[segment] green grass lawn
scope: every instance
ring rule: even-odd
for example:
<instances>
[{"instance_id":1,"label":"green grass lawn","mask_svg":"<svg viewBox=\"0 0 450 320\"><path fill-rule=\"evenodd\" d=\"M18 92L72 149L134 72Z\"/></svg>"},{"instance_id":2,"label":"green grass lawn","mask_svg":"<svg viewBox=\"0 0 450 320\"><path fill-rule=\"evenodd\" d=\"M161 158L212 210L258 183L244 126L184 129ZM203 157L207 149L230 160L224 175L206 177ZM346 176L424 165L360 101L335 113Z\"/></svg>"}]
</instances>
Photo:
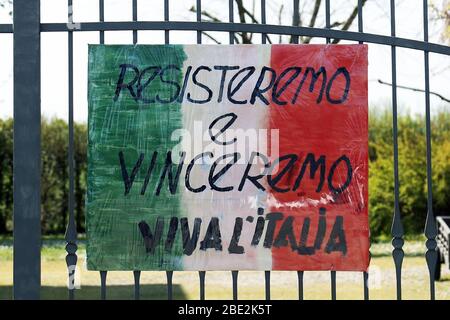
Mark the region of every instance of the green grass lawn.
<instances>
[{"instance_id":1,"label":"green grass lawn","mask_svg":"<svg viewBox=\"0 0 450 320\"><path fill-rule=\"evenodd\" d=\"M67 299L67 271L65 261L64 242L59 240L45 240L42 250L41 269L42 288L41 297L45 299ZM404 247L405 255L402 278L404 299L429 299L428 273L424 257L424 241L411 240L406 242ZM371 246L372 258L369 273L370 299L396 299L395 274L391 253L392 246L388 243L379 243ZM76 292L77 299L98 299L100 295L100 278L98 272L87 271L85 267L85 244L80 243L78 253L78 271L80 287ZM304 279L304 299L330 299L330 272L305 272ZM279 272L272 272L271 281L271 299L298 299L296 272ZM133 272L108 272L107 283L107 299L133 299ZM243 271L239 273L239 282L238 293L240 299L264 299L264 272ZM206 299L232 299L231 272L206 272ZM354 272L337 272L337 299L362 299L363 295L362 274ZM10 241L3 241L0 247L0 299L12 299L12 249ZM141 299L165 299L167 295L166 277L164 272L141 272ZM198 299L199 295L198 276L197 272L174 272L173 281L174 299ZM450 299L450 272L443 266L442 280L436 283L436 291L437 299Z\"/></svg>"}]
</instances>

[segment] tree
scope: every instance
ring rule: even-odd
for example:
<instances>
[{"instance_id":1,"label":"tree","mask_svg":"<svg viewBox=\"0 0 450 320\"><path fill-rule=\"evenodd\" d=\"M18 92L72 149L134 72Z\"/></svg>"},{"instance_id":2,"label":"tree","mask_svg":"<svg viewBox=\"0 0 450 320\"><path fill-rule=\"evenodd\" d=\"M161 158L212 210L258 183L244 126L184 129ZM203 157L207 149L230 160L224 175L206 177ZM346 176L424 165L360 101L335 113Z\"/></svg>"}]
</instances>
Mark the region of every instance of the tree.
<instances>
[{"instance_id":1,"label":"tree","mask_svg":"<svg viewBox=\"0 0 450 320\"><path fill-rule=\"evenodd\" d=\"M316 27L317 22L317 18L321 9L324 5L324 1L320 0L305 0L303 8L297 12L293 12L291 23L292 26ZM243 0L235 0L239 19L238 23L261 23L255 12L254 0L252 6L246 5ZM351 7L350 13L348 14L347 18L342 21L336 21L331 22L331 28L338 28L341 30L345 31L349 29L357 16L358 10L357 5ZM253 43L252 33L242 32L237 32L234 39L235 43L239 43L248 44ZM207 11L201 10L202 21L213 22L225 22L219 17L214 15ZM277 13L280 25L283 18L284 5L281 4ZM299 43L309 44L313 37L299 37ZM203 34L217 43L221 43L207 32L202 32ZM296 36L290 36L289 41L290 43L294 43ZM267 40L269 43L273 43L271 36L267 35ZM336 44L340 42L340 39L333 39L332 43ZM191 12L196 12L196 7L192 6L190 9ZM279 44L283 41L281 35L278 40ZM363 0L362 5L364 6L367 0Z\"/></svg>"},{"instance_id":2,"label":"tree","mask_svg":"<svg viewBox=\"0 0 450 320\"><path fill-rule=\"evenodd\" d=\"M441 39L445 42L450 45L450 0L444 0L440 6L435 3L435 1L430 1L431 13L432 15L431 20L442 24Z\"/></svg>"},{"instance_id":3,"label":"tree","mask_svg":"<svg viewBox=\"0 0 450 320\"><path fill-rule=\"evenodd\" d=\"M441 214L450 215L450 143L450 114L447 112L441 112L435 117L435 121L432 122L432 140L434 143L432 147L433 169L433 198L435 205L434 212L437 214Z\"/></svg>"},{"instance_id":4,"label":"tree","mask_svg":"<svg viewBox=\"0 0 450 320\"><path fill-rule=\"evenodd\" d=\"M85 196L87 188L87 126L83 123L77 123L74 127L74 140L75 152L74 156L75 166L75 206L74 210L75 210L76 223L78 232L85 232Z\"/></svg>"},{"instance_id":5,"label":"tree","mask_svg":"<svg viewBox=\"0 0 450 320\"><path fill-rule=\"evenodd\" d=\"M427 188L426 155L425 118L421 116L412 117L403 115L398 118L399 181L400 185L399 189L400 207L405 233L410 234L418 234L423 232L427 210ZM382 114L371 114L369 126L369 152L370 156L369 171L369 197L370 227L372 236L376 238L382 235L389 236L392 219L394 204L394 180L392 134L392 117L390 113L386 112ZM450 139L450 116L445 112L441 112L432 118L432 150L433 210L435 214L448 214L450 210Z\"/></svg>"},{"instance_id":6,"label":"tree","mask_svg":"<svg viewBox=\"0 0 450 320\"><path fill-rule=\"evenodd\" d=\"M13 161L12 157L13 153L13 146L12 142L13 132L13 123L11 119L6 120L0 120L0 235L10 231L12 227L12 215L13 193L13 186L12 169Z\"/></svg>"},{"instance_id":7,"label":"tree","mask_svg":"<svg viewBox=\"0 0 450 320\"><path fill-rule=\"evenodd\" d=\"M63 233L65 229L67 212L68 184L67 155L68 133L67 124L64 120L56 119L49 121L44 118L41 122L41 195L41 223L43 231L49 231L53 233Z\"/></svg>"},{"instance_id":8,"label":"tree","mask_svg":"<svg viewBox=\"0 0 450 320\"><path fill-rule=\"evenodd\" d=\"M8 9L9 11L9 15L12 15L12 11L13 5L12 7L13 1L11 0L0 0L0 8L4 9Z\"/></svg>"}]
</instances>

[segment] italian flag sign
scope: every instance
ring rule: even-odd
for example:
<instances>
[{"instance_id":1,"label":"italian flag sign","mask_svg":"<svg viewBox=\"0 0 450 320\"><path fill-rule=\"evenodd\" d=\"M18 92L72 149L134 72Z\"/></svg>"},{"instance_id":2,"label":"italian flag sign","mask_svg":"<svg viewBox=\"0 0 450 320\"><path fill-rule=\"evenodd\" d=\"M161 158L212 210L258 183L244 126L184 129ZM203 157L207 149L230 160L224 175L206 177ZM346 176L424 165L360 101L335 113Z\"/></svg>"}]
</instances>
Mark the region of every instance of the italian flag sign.
<instances>
[{"instance_id":1,"label":"italian flag sign","mask_svg":"<svg viewBox=\"0 0 450 320\"><path fill-rule=\"evenodd\" d=\"M87 265L90 270L341 270L366 271L369 263L367 45L89 45L89 106L87 224Z\"/></svg>"}]
</instances>

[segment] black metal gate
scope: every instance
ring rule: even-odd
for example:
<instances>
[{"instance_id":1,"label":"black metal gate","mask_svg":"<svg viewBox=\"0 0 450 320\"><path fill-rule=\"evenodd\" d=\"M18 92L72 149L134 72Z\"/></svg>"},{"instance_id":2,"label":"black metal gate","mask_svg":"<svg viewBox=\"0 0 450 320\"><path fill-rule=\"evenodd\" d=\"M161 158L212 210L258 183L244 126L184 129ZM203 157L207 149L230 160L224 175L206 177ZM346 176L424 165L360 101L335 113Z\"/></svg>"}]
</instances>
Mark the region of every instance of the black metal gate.
<instances>
[{"instance_id":1,"label":"black metal gate","mask_svg":"<svg viewBox=\"0 0 450 320\"><path fill-rule=\"evenodd\" d=\"M196 21L169 21L169 0L164 0L164 21L137 21L137 0L132 1L133 22L104 22L104 0L99 0L99 22L74 23L72 12L72 0L67 0L68 12L68 23L40 23L40 0L14 0L14 15L13 24L0 24L0 33L13 33L14 41L14 272L14 299L40 299L40 263L41 237L40 214L40 178L41 148L40 144L41 116L40 100L41 96L40 83L41 79L40 38L41 32L66 32L68 36L68 114L69 134L68 138L69 188L69 198L68 203L69 217L66 235L66 260L69 280L73 283L75 268L77 261L77 237L74 214L74 160L73 81L73 32L94 31L99 32L99 42L104 44L104 31L128 30L133 32L133 43L138 43L138 30L160 30L165 32L165 43L170 43L170 30L185 30L197 32L197 43L202 43L202 33L208 31L228 32L230 45L234 43L234 36L236 32L261 33L261 42L266 44L267 34L288 35L292 36L293 42L297 43L300 36L325 38L327 44L332 39L343 39L353 41L386 45L391 47L392 80L392 91L394 188L395 204L393 211L392 235L393 255L396 271L397 298L402 299L402 287L401 274L402 270L404 234L399 203L399 185L398 158L396 52L397 47L419 50L423 52L425 96L427 184L428 190L427 205L428 209L424 232L426 237L426 260L429 272L430 288L430 298L435 299L434 275L437 259L436 243L437 230L432 205L432 172L430 112L430 85L429 52L450 56L450 47L428 42L428 0L423 0L423 42L397 37L395 27L395 0L390 0L391 36L363 33L363 0L357 0L358 32L343 31L331 29L330 16L330 0L325 1L326 28L320 28L266 24L266 0L261 0L261 24L234 23L234 0L229 0L229 23L201 22L201 0L196 0ZM199 271L200 299L205 299L205 271ZM106 285L107 271L100 271L101 283L101 298L106 299ZM303 299L303 270L298 270L298 298ZM336 271L331 271L331 297L336 300ZM364 272L362 278L365 299L369 299L368 273ZM172 299L172 279L173 271L167 271L167 281L168 299ZM237 299L238 271L232 271L233 291L233 298ZM265 271L265 288L266 298L270 300L270 271ZM134 273L135 285L135 298L139 300L139 281L141 272L137 269ZM293 0L294 15L293 20L299 21L299 0ZM72 286L69 290L69 299L75 298L75 290Z\"/></svg>"}]
</instances>

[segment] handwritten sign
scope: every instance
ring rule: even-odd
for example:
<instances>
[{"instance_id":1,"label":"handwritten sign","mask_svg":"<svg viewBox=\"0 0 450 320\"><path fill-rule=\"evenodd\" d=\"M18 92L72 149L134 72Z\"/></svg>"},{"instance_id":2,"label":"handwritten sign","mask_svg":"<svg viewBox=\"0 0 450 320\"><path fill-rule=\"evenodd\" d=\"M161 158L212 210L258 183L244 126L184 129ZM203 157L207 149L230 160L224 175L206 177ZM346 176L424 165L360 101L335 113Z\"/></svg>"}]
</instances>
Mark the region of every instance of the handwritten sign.
<instances>
[{"instance_id":1,"label":"handwritten sign","mask_svg":"<svg viewBox=\"0 0 450 320\"><path fill-rule=\"evenodd\" d=\"M236 45L232 46L182 45L90 45L89 50L89 117L87 227L87 265L90 270L343 270L366 271L369 263L367 50L367 45Z\"/></svg>"}]
</instances>

